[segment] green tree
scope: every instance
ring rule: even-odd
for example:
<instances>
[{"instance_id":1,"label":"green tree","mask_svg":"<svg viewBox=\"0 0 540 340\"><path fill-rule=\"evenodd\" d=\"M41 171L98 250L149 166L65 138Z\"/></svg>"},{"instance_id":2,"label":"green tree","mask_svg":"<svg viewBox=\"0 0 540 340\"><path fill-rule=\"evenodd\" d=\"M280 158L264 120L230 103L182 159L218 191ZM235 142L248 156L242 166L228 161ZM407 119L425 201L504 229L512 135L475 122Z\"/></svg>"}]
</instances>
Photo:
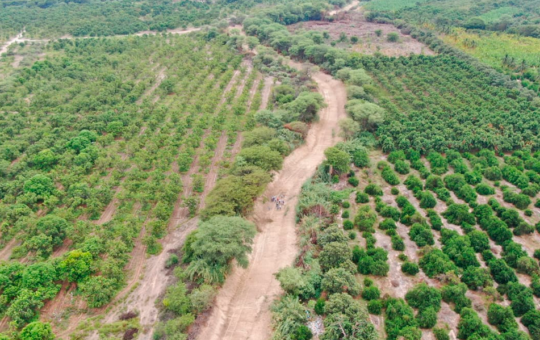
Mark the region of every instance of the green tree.
<instances>
[{"instance_id":1,"label":"green tree","mask_svg":"<svg viewBox=\"0 0 540 340\"><path fill-rule=\"evenodd\" d=\"M47 197L54 194L55 188L53 181L49 177L39 174L35 175L24 183L24 193L33 193L40 197L46 198Z\"/></svg>"},{"instance_id":2,"label":"green tree","mask_svg":"<svg viewBox=\"0 0 540 340\"><path fill-rule=\"evenodd\" d=\"M349 154L343 151L342 151L335 147L331 147L327 149L324 152L327 159L327 163L332 166L335 171L342 173L348 172L350 163L351 162Z\"/></svg>"},{"instance_id":3,"label":"green tree","mask_svg":"<svg viewBox=\"0 0 540 340\"><path fill-rule=\"evenodd\" d=\"M93 271L92 266L93 261L91 253L78 250L73 250L66 254L63 260L59 263L58 267L60 272L64 275L69 282L80 282L86 279Z\"/></svg>"},{"instance_id":4,"label":"green tree","mask_svg":"<svg viewBox=\"0 0 540 340\"><path fill-rule=\"evenodd\" d=\"M44 323L37 321L31 323L24 327L20 334L20 340L54 340L55 336L52 331L52 329L49 323Z\"/></svg>"},{"instance_id":5,"label":"green tree","mask_svg":"<svg viewBox=\"0 0 540 340\"><path fill-rule=\"evenodd\" d=\"M247 267L248 263L247 254L251 252L251 245L256 232L255 226L251 223L239 217L214 216L207 221L201 223L196 234L196 239L190 244L193 251L192 262L188 268L188 272L192 276L201 276L206 282L222 282L226 273L228 272L231 261L234 260L242 267Z\"/></svg>"}]
</instances>

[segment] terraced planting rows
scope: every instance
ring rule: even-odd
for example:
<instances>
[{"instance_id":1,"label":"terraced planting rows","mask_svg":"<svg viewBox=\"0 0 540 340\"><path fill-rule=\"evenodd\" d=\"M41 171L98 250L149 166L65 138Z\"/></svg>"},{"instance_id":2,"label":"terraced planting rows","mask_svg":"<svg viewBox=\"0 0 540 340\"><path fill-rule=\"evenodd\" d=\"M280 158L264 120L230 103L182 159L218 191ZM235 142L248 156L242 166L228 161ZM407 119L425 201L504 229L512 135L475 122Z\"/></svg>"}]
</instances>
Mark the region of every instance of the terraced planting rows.
<instances>
[{"instance_id":1,"label":"terraced planting rows","mask_svg":"<svg viewBox=\"0 0 540 340\"><path fill-rule=\"evenodd\" d=\"M16 80L1 96L0 103L3 111L2 160L2 260L9 260L0 266L2 272L8 279L2 285L5 316L2 323L5 330L8 323L16 329L37 318L43 306L42 320L51 321L59 330L67 326L68 335L83 315L65 324L67 309L76 314L104 306L115 298L120 300L134 287L143 271L146 255L161 252L161 239L196 213L201 197L209 191L218 177L219 169L227 166L240 131L249 126L253 112L260 104L260 76L239 56L225 46L194 37L165 36L96 40L61 40L47 45L53 56L19 72Z\"/></svg>"},{"instance_id":2,"label":"terraced planting rows","mask_svg":"<svg viewBox=\"0 0 540 340\"><path fill-rule=\"evenodd\" d=\"M339 167L330 153L315 177L304 185L297 210L301 250L293 266L281 270L277 275L282 287L289 295L283 297L274 310L277 334L295 333L319 335L320 339L334 339L341 330L350 338L363 339L377 337L395 339L402 336L410 339L446 337L464 339L476 336L486 338L502 334L504 338L534 338L538 337L540 270L538 262L540 243L537 172L524 170L539 162L539 158L520 152L502 159L485 150L476 155L449 153L445 157L435 153L421 159L417 152L393 152L387 156L347 143L337 145L337 150L348 150L355 165L349 170ZM521 184L524 194L509 181L508 173L525 175ZM517 200L510 199L520 195L527 203L516 208ZM309 312L301 316L295 312L304 309Z\"/></svg>"}]
</instances>

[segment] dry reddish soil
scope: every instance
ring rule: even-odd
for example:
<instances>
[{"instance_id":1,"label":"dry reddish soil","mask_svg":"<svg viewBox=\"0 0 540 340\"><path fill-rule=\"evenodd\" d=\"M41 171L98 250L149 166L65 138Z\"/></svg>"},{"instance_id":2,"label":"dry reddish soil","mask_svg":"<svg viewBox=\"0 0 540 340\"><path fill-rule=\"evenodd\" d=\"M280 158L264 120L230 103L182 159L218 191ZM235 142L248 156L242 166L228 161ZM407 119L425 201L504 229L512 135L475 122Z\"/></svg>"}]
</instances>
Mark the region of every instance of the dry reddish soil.
<instances>
[{"instance_id":1,"label":"dry reddish soil","mask_svg":"<svg viewBox=\"0 0 540 340\"><path fill-rule=\"evenodd\" d=\"M320 121L313 124L309 132L305 143L286 158L282 170L276 174L262 197L257 200L252 218L257 225L259 232L255 239L248 269L235 268L218 294L215 305L206 325L202 329L198 337L205 340L221 339L268 339L272 334L270 304L282 291L274 275L280 269L292 263L297 252L294 211L302 184L311 176L324 158L324 150L338 141L337 134L339 120L346 117L344 106L346 99L344 84L323 73L318 73L313 76L328 106L320 112ZM286 207L278 212L268 200L269 196L284 194ZM300 67L297 63L294 67Z\"/></svg>"},{"instance_id":2,"label":"dry reddish soil","mask_svg":"<svg viewBox=\"0 0 540 340\"><path fill-rule=\"evenodd\" d=\"M344 43L338 43L336 46L347 48L361 53L370 55L376 53L380 53L390 56L407 56L412 53L417 54L434 55L434 52L422 43L409 36L402 34L399 29L392 25L367 22L363 14L361 9L345 13L336 20L332 22L324 21L313 21L303 22L288 26L288 29L293 32L302 29L306 30L327 31L330 35L331 41L335 41L339 39L342 32L346 34L348 38L355 36L359 38L358 44ZM399 42L387 42L387 35L392 32L398 33L400 37ZM382 30L381 36L377 36L375 31Z\"/></svg>"}]
</instances>

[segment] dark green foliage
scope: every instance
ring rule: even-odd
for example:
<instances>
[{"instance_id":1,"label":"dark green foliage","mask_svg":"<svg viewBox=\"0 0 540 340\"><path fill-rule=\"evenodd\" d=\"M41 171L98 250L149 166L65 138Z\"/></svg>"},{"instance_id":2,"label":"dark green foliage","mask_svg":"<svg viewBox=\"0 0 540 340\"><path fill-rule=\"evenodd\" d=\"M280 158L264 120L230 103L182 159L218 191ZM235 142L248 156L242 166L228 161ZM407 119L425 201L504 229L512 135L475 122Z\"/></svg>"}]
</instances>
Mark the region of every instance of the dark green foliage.
<instances>
[{"instance_id":1,"label":"dark green foliage","mask_svg":"<svg viewBox=\"0 0 540 340\"><path fill-rule=\"evenodd\" d=\"M364 205L359 208L356 215L354 219L354 223L361 231L365 231L372 230L374 225L377 220L377 214L373 211L369 205Z\"/></svg>"},{"instance_id":2,"label":"dark green foliage","mask_svg":"<svg viewBox=\"0 0 540 340\"><path fill-rule=\"evenodd\" d=\"M416 317L418 324L419 327L425 329L429 329L434 327L437 323L437 314L436 310L432 307L430 307L419 311Z\"/></svg>"},{"instance_id":3,"label":"dark green foliage","mask_svg":"<svg viewBox=\"0 0 540 340\"><path fill-rule=\"evenodd\" d=\"M291 336L291 340L308 340L312 338L313 336L311 330L306 326L301 324Z\"/></svg>"},{"instance_id":4,"label":"dark green foliage","mask_svg":"<svg viewBox=\"0 0 540 340\"><path fill-rule=\"evenodd\" d=\"M470 243L474 250L479 253L485 250L486 250L490 249L489 240L488 236L483 232L478 230L475 230L467 234L468 238L469 236Z\"/></svg>"},{"instance_id":5,"label":"dark green foliage","mask_svg":"<svg viewBox=\"0 0 540 340\"><path fill-rule=\"evenodd\" d=\"M505 202L511 203L515 205L518 209L523 210L527 209L531 203L531 199L526 195L522 194L518 194L508 189L507 190L503 190L503 198Z\"/></svg>"},{"instance_id":6,"label":"dark green foliage","mask_svg":"<svg viewBox=\"0 0 540 340\"><path fill-rule=\"evenodd\" d=\"M358 150L354 152L352 156L352 160L355 166L362 168L369 167L370 165L370 161L368 153L364 150Z\"/></svg>"},{"instance_id":7,"label":"dark green foliage","mask_svg":"<svg viewBox=\"0 0 540 340\"><path fill-rule=\"evenodd\" d=\"M372 300L368 302L367 308L369 313L372 314L376 315L380 315L382 311L382 304L381 300Z\"/></svg>"},{"instance_id":8,"label":"dark green foliage","mask_svg":"<svg viewBox=\"0 0 540 340\"><path fill-rule=\"evenodd\" d=\"M517 282L517 278L514 272L503 259L496 259L496 258L489 261L488 264L493 278L497 283L501 284L505 284L511 282Z\"/></svg>"},{"instance_id":9,"label":"dark green foliage","mask_svg":"<svg viewBox=\"0 0 540 340\"><path fill-rule=\"evenodd\" d=\"M434 243L433 235L430 228L426 225L418 223L414 223L411 228L409 232L410 237L419 247L423 247L427 245L433 245Z\"/></svg>"},{"instance_id":10,"label":"dark green foliage","mask_svg":"<svg viewBox=\"0 0 540 340\"><path fill-rule=\"evenodd\" d=\"M383 194L383 192L381 188L376 184L369 184L364 190L365 193L372 196L382 196Z\"/></svg>"},{"instance_id":11,"label":"dark green foliage","mask_svg":"<svg viewBox=\"0 0 540 340\"><path fill-rule=\"evenodd\" d=\"M358 267L358 272L362 274L367 275L371 274L377 276L386 276L389 270L389 266L387 262L388 253L384 249L380 248L371 248L367 250L359 249L356 254L356 259L353 255L353 262L357 259Z\"/></svg>"},{"instance_id":12,"label":"dark green foliage","mask_svg":"<svg viewBox=\"0 0 540 340\"><path fill-rule=\"evenodd\" d=\"M371 286L364 288L364 290L362 292L362 298L368 301L374 300L378 300L380 297L380 293L379 289L375 286Z\"/></svg>"},{"instance_id":13,"label":"dark green foliage","mask_svg":"<svg viewBox=\"0 0 540 340\"><path fill-rule=\"evenodd\" d=\"M443 225L442 220L435 210L428 210L427 213L432 229L437 230L441 230L441 229Z\"/></svg>"},{"instance_id":14,"label":"dark green foliage","mask_svg":"<svg viewBox=\"0 0 540 340\"><path fill-rule=\"evenodd\" d=\"M429 192L419 192L418 196L416 197L420 199L420 207L424 209L428 209L436 207L437 201L433 195Z\"/></svg>"},{"instance_id":15,"label":"dark green foliage","mask_svg":"<svg viewBox=\"0 0 540 340\"><path fill-rule=\"evenodd\" d=\"M492 280L490 272L487 268L482 268L470 266L466 268L461 277L462 282L466 284L468 288L472 290L476 290L487 287L492 285Z\"/></svg>"},{"instance_id":16,"label":"dark green foliage","mask_svg":"<svg viewBox=\"0 0 540 340\"><path fill-rule=\"evenodd\" d=\"M404 183L407 188L408 189L414 192L419 191L417 190L422 190L423 186L423 184L421 180L417 177L413 175L409 175L405 181Z\"/></svg>"},{"instance_id":17,"label":"dark green foliage","mask_svg":"<svg viewBox=\"0 0 540 340\"><path fill-rule=\"evenodd\" d=\"M439 175L446 173L448 170L448 163L447 159L443 157L440 153L436 152L432 152L428 154L427 159L430 162L431 166L432 173Z\"/></svg>"},{"instance_id":18,"label":"dark green foliage","mask_svg":"<svg viewBox=\"0 0 540 340\"><path fill-rule=\"evenodd\" d=\"M441 214L445 217L449 223L460 225L464 223L467 223L472 225L476 224L474 216L469 212L469 208L467 205L459 204L451 204L446 211Z\"/></svg>"},{"instance_id":19,"label":"dark green foliage","mask_svg":"<svg viewBox=\"0 0 540 340\"><path fill-rule=\"evenodd\" d=\"M483 174L486 179L494 181L498 181L502 179L502 173L499 167L495 166L491 167L489 167L484 169L484 173Z\"/></svg>"},{"instance_id":20,"label":"dark green foliage","mask_svg":"<svg viewBox=\"0 0 540 340\"><path fill-rule=\"evenodd\" d=\"M381 174L383 178L388 184L392 185L396 185L400 184L400 182L399 178L395 173L390 167L386 167L382 170Z\"/></svg>"},{"instance_id":21,"label":"dark green foliage","mask_svg":"<svg viewBox=\"0 0 540 340\"><path fill-rule=\"evenodd\" d=\"M463 340L468 339L472 339L476 338L483 339L496 339L496 337L486 324L485 326L481 319L473 309L469 308L463 308L460 314L460 320L458 326L458 338Z\"/></svg>"},{"instance_id":22,"label":"dark green foliage","mask_svg":"<svg viewBox=\"0 0 540 340\"><path fill-rule=\"evenodd\" d=\"M513 312L516 317L520 317L530 311L535 309L535 305L533 297L533 293L531 289L519 283L515 282L509 282L508 287L507 295L511 302L510 306Z\"/></svg>"},{"instance_id":23,"label":"dark green foliage","mask_svg":"<svg viewBox=\"0 0 540 340\"><path fill-rule=\"evenodd\" d=\"M471 306L471 301L464 295L467 291L467 286L461 282L460 284L454 285L453 284L444 286L441 291L442 298L446 303L453 303L454 309L457 313L461 313L463 309Z\"/></svg>"},{"instance_id":24,"label":"dark green foliage","mask_svg":"<svg viewBox=\"0 0 540 340\"><path fill-rule=\"evenodd\" d=\"M488 322L492 325L496 326L498 330L502 333L504 333L518 328L518 325L515 319L512 309L509 307L504 307L497 304L492 303L489 307L487 317L488 315Z\"/></svg>"},{"instance_id":25,"label":"dark green foliage","mask_svg":"<svg viewBox=\"0 0 540 340\"><path fill-rule=\"evenodd\" d=\"M527 327L531 336L534 340L536 340L540 339L540 311L536 310L531 310L524 315L521 320L521 323Z\"/></svg>"},{"instance_id":26,"label":"dark green foliage","mask_svg":"<svg viewBox=\"0 0 540 340\"><path fill-rule=\"evenodd\" d=\"M391 237L391 241L392 249L397 251L401 251L405 250L405 244L403 240L400 236L396 235L394 235Z\"/></svg>"},{"instance_id":27,"label":"dark green foliage","mask_svg":"<svg viewBox=\"0 0 540 340\"><path fill-rule=\"evenodd\" d=\"M433 190L437 189L438 188L443 188L445 185L443 181L440 176L435 175L431 175L426 179L426 183L425 185L426 189Z\"/></svg>"},{"instance_id":28,"label":"dark green foliage","mask_svg":"<svg viewBox=\"0 0 540 340\"><path fill-rule=\"evenodd\" d=\"M436 340L450 340L449 332L448 329L442 328L434 328L433 330Z\"/></svg>"},{"instance_id":29,"label":"dark green foliage","mask_svg":"<svg viewBox=\"0 0 540 340\"><path fill-rule=\"evenodd\" d=\"M407 158L404 151L400 150L396 151L394 151L389 154L387 159L389 163L396 164L397 161L403 161L407 159Z\"/></svg>"},{"instance_id":30,"label":"dark green foliage","mask_svg":"<svg viewBox=\"0 0 540 340\"><path fill-rule=\"evenodd\" d=\"M320 299L317 299L314 309L315 313L318 315L323 315L325 312L325 300L322 298L318 298Z\"/></svg>"},{"instance_id":31,"label":"dark green foliage","mask_svg":"<svg viewBox=\"0 0 540 340\"><path fill-rule=\"evenodd\" d=\"M368 203L369 201L369 197L367 193L359 192L357 192L356 195L355 202L358 203Z\"/></svg>"},{"instance_id":32,"label":"dark green foliage","mask_svg":"<svg viewBox=\"0 0 540 340\"><path fill-rule=\"evenodd\" d=\"M343 223L343 227L345 230L349 230L353 229L354 225L355 224L351 221L349 220L344 220Z\"/></svg>"},{"instance_id":33,"label":"dark green foliage","mask_svg":"<svg viewBox=\"0 0 540 340\"><path fill-rule=\"evenodd\" d=\"M419 271L419 267L417 263L407 261L403 263L401 268L402 272L408 275L415 276Z\"/></svg>"},{"instance_id":34,"label":"dark green foliage","mask_svg":"<svg viewBox=\"0 0 540 340\"><path fill-rule=\"evenodd\" d=\"M463 186L468 184L465 180L464 176L461 174L453 174L444 177L444 181L447 188L455 192L459 191L459 189Z\"/></svg>"},{"instance_id":35,"label":"dark green foliage","mask_svg":"<svg viewBox=\"0 0 540 340\"><path fill-rule=\"evenodd\" d=\"M415 329L418 326L414 315L413 309L406 304L404 300L391 298L386 301L386 307L385 330L387 334L387 339L396 340L400 336L409 331L409 328Z\"/></svg>"},{"instance_id":36,"label":"dark green foliage","mask_svg":"<svg viewBox=\"0 0 540 340\"><path fill-rule=\"evenodd\" d=\"M495 189L488 185L484 183L479 183L475 188L476 192L479 194L484 196L491 195L495 194Z\"/></svg>"},{"instance_id":37,"label":"dark green foliage","mask_svg":"<svg viewBox=\"0 0 540 340\"><path fill-rule=\"evenodd\" d=\"M395 164L395 171L400 174L404 175L409 173L410 172L410 168L409 163L403 160L398 160Z\"/></svg>"},{"instance_id":38,"label":"dark green foliage","mask_svg":"<svg viewBox=\"0 0 540 340\"><path fill-rule=\"evenodd\" d=\"M426 252L424 256L420 259L419 264L422 269L426 274L427 276L432 277L439 274L443 274L449 271L458 269L456 267L447 255L443 253L440 249L431 249Z\"/></svg>"},{"instance_id":39,"label":"dark green foliage","mask_svg":"<svg viewBox=\"0 0 540 340\"><path fill-rule=\"evenodd\" d=\"M438 289L431 287L424 283L422 283L415 286L410 290L409 290L405 296L407 303L414 308L421 310L419 311L425 310L430 308L437 312L441 309L441 294Z\"/></svg>"}]
</instances>

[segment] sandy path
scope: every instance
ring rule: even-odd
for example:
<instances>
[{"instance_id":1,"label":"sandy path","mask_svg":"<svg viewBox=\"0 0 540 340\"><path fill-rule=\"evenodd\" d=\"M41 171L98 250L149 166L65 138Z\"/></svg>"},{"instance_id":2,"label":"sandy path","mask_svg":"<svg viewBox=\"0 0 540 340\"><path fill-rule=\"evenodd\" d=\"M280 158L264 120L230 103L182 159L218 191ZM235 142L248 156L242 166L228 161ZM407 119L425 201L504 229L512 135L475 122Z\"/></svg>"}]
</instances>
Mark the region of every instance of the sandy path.
<instances>
[{"instance_id":1,"label":"sandy path","mask_svg":"<svg viewBox=\"0 0 540 340\"><path fill-rule=\"evenodd\" d=\"M328 15L332 16L339 13L348 11L359 4L359 2L360 1L356 0L346 6L342 8L330 11Z\"/></svg>"},{"instance_id":2,"label":"sandy path","mask_svg":"<svg viewBox=\"0 0 540 340\"><path fill-rule=\"evenodd\" d=\"M312 125L305 143L286 158L282 170L276 174L274 180L268 187L264 195L266 197L284 193L286 202L286 209L279 211L272 209L272 205L261 198L256 201L253 219L256 223L260 232L256 237L250 259L250 264L247 269L235 268L218 294L213 311L198 337L205 340L220 339L269 339L272 333L270 305L282 291L274 275L279 269L291 265L297 253L294 210L302 184L315 172L316 168L324 159L324 150L338 141L337 134L339 120L346 117L344 106L346 99L346 93L344 85L330 76L322 73L317 73L313 78L317 82L320 92L324 97L328 107L320 112L320 121Z\"/></svg>"}]
</instances>

